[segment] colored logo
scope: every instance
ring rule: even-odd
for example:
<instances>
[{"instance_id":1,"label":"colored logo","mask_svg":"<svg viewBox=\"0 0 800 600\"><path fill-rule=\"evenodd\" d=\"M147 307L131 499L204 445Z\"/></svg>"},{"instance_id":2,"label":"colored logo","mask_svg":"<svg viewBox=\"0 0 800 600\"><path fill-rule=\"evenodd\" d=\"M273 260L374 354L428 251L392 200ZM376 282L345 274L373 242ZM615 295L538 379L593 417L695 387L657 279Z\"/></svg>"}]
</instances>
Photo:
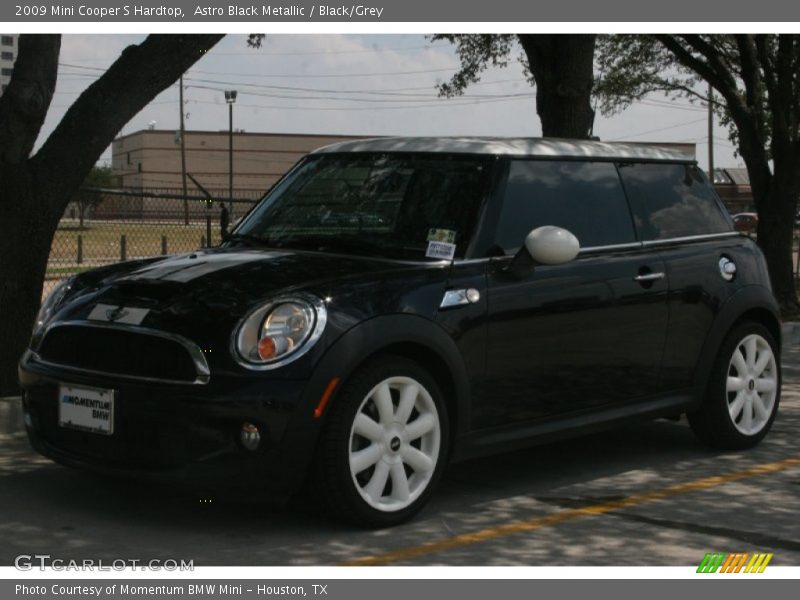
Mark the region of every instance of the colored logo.
<instances>
[{"instance_id":1,"label":"colored logo","mask_svg":"<svg viewBox=\"0 0 800 600\"><path fill-rule=\"evenodd\" d=\"M763 573L773 556L773 553L717 553L706 553L703 559L697 569L696 573Z\"/></svg>"}]
</instances>

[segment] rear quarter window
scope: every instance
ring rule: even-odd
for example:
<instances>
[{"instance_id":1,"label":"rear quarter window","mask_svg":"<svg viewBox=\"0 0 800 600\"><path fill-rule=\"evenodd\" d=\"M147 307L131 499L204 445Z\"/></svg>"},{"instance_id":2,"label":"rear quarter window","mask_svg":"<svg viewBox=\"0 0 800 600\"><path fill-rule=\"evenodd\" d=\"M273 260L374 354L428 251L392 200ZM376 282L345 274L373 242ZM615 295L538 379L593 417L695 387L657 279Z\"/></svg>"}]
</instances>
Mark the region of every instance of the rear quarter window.
<instances>
[{"instance_id":1,"label":"rear quarter window","mask_svg":"<svg viewBox=\"0 0 800 600\"><path fill-rule=\"evenodd\" d=\"M718 233L732 231L732 225L717 197L701 170L696 165L686 164L620 163L618 168L633 210L637 229L642 240L657 240Z\"/></svg>"}]
</instances>

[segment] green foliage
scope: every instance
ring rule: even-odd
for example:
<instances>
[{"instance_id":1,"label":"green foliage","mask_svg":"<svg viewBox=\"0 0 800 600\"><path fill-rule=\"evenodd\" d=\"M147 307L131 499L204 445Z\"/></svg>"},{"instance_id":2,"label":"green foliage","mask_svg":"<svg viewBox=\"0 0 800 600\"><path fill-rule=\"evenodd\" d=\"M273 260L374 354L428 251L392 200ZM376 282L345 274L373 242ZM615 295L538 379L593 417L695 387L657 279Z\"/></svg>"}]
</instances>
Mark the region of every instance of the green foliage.
<instances>
[{"instance_id":1,"label":"green foliage","mask_svg":"<svg viewBox=\"0 0 800 600\"><path fill-rule=\"evenodd\" d=\"M105 188L116 187L118 183L118 178L113 173L111 167L102 167L94 166L85 179L79 191L73 196L72 200L77 206L81 229L83 226L83 222L87 209L99 205L103 199L103 195L99 193L85 190L84 188Z\"/></svg>"},{"instance_id":2,"label":"green foliage","mask_svg":"<svg viewBox=\"0 0 800 600\"><path fill-rule=\"evenodd\" d=\"M670 99L687 98L690 102L707 106L709 100L708 83L719 90L713 96L713 110L728 131L729 138L735 147L739 147L739 132L730 111L728 99L719 93L723 88L734 91L742 100L751 116L757 120L764 146L769 147L771 137L769 100L767 91L760 77L746 83L742 78L744 56L743 47L734 35L663 36L647 35L609 35L598 38L596 57L597 77L594 90L600 111L607 116L620 112L650 94L660 92ZM688 67L685 55L681 61L673 48L678 45L699 65L709 65L708 72ZM766 56L775 56L777 49L777 36L761 36ZM664 41L671 42L673 49L668 48Z\"/></svg>"},{"instance_id":3,"label":"green foliage","mask_svg":"<svg viewBox=\"0 0 800 600\"><path fill-rule=\"evenodd\" d=\"M512 52L519 51L518 60L524 67L529 81L533 86L533 80L530 74L527 58L518 48L516 34L439 34L428 37L432 41L448 41L454 45L461 64L460 68L448 82L438 85L439 95L446 97L461 96L469 86L480 81L481 75L489 66L500 67L506 67L512 59Z\"/></svg>"}]
</instances>

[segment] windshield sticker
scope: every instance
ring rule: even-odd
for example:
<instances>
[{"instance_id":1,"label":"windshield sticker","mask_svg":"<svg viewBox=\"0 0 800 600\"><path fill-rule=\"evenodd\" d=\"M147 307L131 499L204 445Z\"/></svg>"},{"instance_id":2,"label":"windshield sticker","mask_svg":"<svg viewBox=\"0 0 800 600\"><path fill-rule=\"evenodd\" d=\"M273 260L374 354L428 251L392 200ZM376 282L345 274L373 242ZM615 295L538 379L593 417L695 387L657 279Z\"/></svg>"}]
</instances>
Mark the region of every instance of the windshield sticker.
<instances>
[{"instance_id":1,"label":"windshield sticker","mask_svg":"<svg viewBox=\"0 0 800 600\"><path fill-rule=\"evenodd\" d=\"M435 258L445 260L452 260L455 254L456 245L452 243L433 241L429 241L425 256L431 258Z\"/></svg>"},{"instance_id":2,"label":"windshield sticker","mask_svg":"<svg viewBox=\"0 0 800 600\"><path fill-rule=\"evenodd\" d=\"M456 231L452 230L444 229L431 228L428 233L427 240L429 242L441 242L454 245L456 237Z\"/></svg>"}]
</instances>

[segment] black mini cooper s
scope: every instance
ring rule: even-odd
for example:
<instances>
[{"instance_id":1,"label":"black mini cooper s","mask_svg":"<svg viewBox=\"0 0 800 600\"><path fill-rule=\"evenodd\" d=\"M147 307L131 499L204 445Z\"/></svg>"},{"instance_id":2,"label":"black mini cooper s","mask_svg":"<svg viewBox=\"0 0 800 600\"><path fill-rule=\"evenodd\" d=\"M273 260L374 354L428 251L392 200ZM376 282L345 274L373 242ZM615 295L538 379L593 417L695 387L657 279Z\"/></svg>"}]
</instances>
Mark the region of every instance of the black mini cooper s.
<instances>
[{"instance_id":1,"label":"black mini cooper s","mask_svg":"<svg viewBox=\"0 0 800 600\"><path fill-rule=\"evenodd\" d=\"M372 526L391 525L409 518L427 502L448 462L592 431L631 420L685 415L702 441L720 448L741 449L761 441L775 419L780 396L780 323L763 256L753 241L738 232L695 160L670 150L633 145L546 139L389 138L338 143L309 154L279 181L245 217L221 246L182 255L127 262L89 271L64 281L45 301L20 368L27 431L35 449L58 462L108 473L227 488L256 487L275 499L286 498L307 480L338 516Z\"/></svg>"}]
</instances>

